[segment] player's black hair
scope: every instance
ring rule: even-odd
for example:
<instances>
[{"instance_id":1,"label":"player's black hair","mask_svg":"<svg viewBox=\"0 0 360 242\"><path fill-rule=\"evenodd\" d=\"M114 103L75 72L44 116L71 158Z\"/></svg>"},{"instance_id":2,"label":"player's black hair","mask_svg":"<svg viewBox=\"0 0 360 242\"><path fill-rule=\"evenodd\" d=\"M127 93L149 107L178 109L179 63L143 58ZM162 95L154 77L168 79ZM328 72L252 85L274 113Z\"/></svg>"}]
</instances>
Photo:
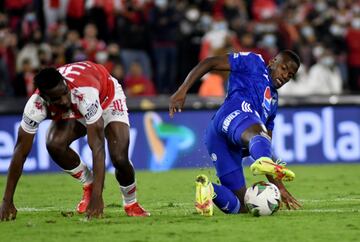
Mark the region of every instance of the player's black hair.
<instances>
[{"instance_id":1,"label":"player's black hair","mask_svg":"<svg viewBox=\"0 0 360 242\"><path fill-rule=\"evenodd\" d=\"M57 69L50 67L52 68L46 68L41 70L34 78L34 83L37 88L41 91L44 91L49 90L57 86L60 82L64 80L63 76L57 71Z\"/></svg>"},{"instance_id":2,"label":"player's black hair","mask_svg":"<svg viewBox=\"0 0 360 242\"><path fill-rule=\"evenodd\" d=\"M288 50L284 50L280 52L282 53L280 54L285 55L287 56L296 63L299 68L300 66L300 62L301 64L300 58L294 51L290 50L286 49Z\"/></svg>"}]
</instances>

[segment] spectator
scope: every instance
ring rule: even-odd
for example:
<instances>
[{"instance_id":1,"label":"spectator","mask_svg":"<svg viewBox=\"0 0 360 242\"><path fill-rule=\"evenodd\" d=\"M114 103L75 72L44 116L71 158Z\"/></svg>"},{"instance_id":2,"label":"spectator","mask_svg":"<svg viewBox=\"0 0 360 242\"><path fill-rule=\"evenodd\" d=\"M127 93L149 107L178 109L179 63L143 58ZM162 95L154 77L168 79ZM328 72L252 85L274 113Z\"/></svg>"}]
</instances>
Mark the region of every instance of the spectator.
<instances>
[{"instance_id":1,"label":"spectator","mask_svg":"<svg viewBox=\"0 0 360 242\"><path fill-rule=\"evenodd\" d=\"M178 66L178 80L184 80L188 73L198 62L198 58L200 50L201 39L206 31L208 26L203 23L204 16L196 6L190 6L184 10L184 15L179 25L179 29L180 31L178 43L177 45L179 61ZM192 89L188 91L192 93Z\"/></svg>"},{"instance_id":2,"label":"spectator","mask_svg":"<svg viewBox=\"0 0 360 242\"><path fill-rule=\"evenodd\" d=\"M351 91L358 92L360 91L360 14L353 18L353 19L351 23L351 26L346 36L346 40L348 48L348 58L347 62L349 70L349 85Z\"/></svg>"},{"instance_id":3,"label":"spectator","mask_svg":"<svg viewBox=\"0 0 360 242\"><path fill-rule=\"evenodd\" d=\"M74 60L75 51L82 48L82 46L79 33L77 31L71 30L67 33L64 47L65 45L65 59L66 63L70 63L75 61Z\"/></svg>"},{"instance_id":4,"label":"spectator","mask_svg":"<svg viewBox=\"0 0 360 242\"><path fill-rule=\"evenodd\" d=\"M34 71L32 67L30 59L29 59L24 58L22 62L22 66L21 70L17 73L14 83L14 92L15 96L30 97L33 93L34 89L33 82L34 75Z\"/></svg>"},{"instance_id":5,"label":"spectator","mask_svg":"<svg viewBox=\"0 0 360 242\"><path fill-rule=\"evenodd\" d=\"M43 2L43 11L45 19L45 30L46 36L47 36L50 26L52 26L56 24L61 20L65 20L67 11L68 1L69 0L46 0L44 1Z\"/></svg>"},{"instance_id":6,"label":"spectator","mask_svg":"<svg viewBox=\"0 0 360 242\"><path fill-rule=\"evenodd\" d=\"M90 23L85 26L83 39L81 40L81 44L89 61L95 61L95 56L98 51L100 51L105 50L106 46L105 42L102 41L97 38L98 31L96 25L92 23Z\"/></svg>"},{"instance_id":7,"label":"spectator","mask_svg":"<svg viewBox=\"0 0 360 242\"><path fill-rule=\"evenodd\" d=\"M219 49L226 49L229 51L239 50L239 46L237 42L235 33L229 29L227 23L222 16L217 16L214 20L210 31L206 33L202 39L201 48L199 59L202 60L210 56L214 56L215 52Z\"/></svg>"},{"instance_id":8,"label":"spectator","mask_svg":"<svg viewBox=\"0 0 360 242\"><path fill-rule=\"evenodd\" d=\"M178 53L177 52L177 28L180 18L179 14L176 12L174 7L165 0L155 0L155 6L151 13L151 22L152 42L155 61L156 77L156 85L159 93L168 93L173 91L176 86L177 64Z\"/></svg>"},{"instance_id":9,"label":"spectator","mask_svg":"<svg viewBox=\"0 0 360 242\"><path fill-rule=\"evenodd\" d=\"M196 65L197 61L218 52L226 53L231 50L238 51L251 51L261 54L266 62L278 48L297 49L307 71L318 61L319 43L332 49L342 80L347 81L345 86L351 92L360 92L359 61L360 4L353 0L336 1L316 0L312 1L296 0L287 1L271 0L223 0L209 1L205 0L189 1L162 0L4 0L1 6L4 13L0 13L0 37L5 36L1 49L2 83L4 89L4 80L7 79L7 95L11 95L11 89L17 73L23 69L22 63L26 59L30 59L31 68L36 70L46 65L59 65L76 61L95 60L102 63L110 72L119 64L123 66L125 73L128 73L133 62L139 62L147 79L155 80L159 93L168 93L177 81L184 79L190 68ZM200 83L188 91L198 94ZM84 37L80 39L82 32Z\"/></svg>"},{"instance_id":10,"label":"spectator","mask_svg":"<svg viewBox=\"0 0 360 242\"><path fill-rule=\"evenodd\" d=\"M224 79L221 73L211 72L210 72L203 77L201 86L200 87L199 92L199 96L206 97L223 97L225 96L224 83Z\"/></svg>"},{"instance_id":11,"label":"spectator","mask_svg":"<svg viewBox=\"0 0 360 242\"><path fill-rule=\"evenodd\" d=\"M152 81L147 78L143 73L142 67L140 63L138 62L133 62L130 67L130 71L128 75L125 78L125 86L126 94L128 97L141 96L152 96L156 95L156 92L153 84Z\"/></svg>"},{"instance_id":12,"label":"spectator","mask_svg":"<svg viewBox=\"0 0 360 242\"><path fill-rule=\"evenodd\" d=\"M112 69L111 74L117 81L118 79L119 84L121 84L121 86L125 87L124 79L125 77L125 73L123 65L119 62L118 62L116 63L115 63Z\"/></svg>"},{"instance_id":13,"label":"spectator","mask_svg":"<svg viewBox=\"0 0 360 242\"><path fill-rule=\"evenodd\" d=\"M139 3L132 3L136 1L126 1L122 6L116 19L115 36L116 43L118 43L121 49L120 55L126 72L128 72L130 68L131 62L137 61L141 64L144 74L147 78L151 78L153 76L149 54L151 50L150 30L148 22L148 18L143 5Z\"/></svg>"},{"instance_id":14,"label":"spectator","mask_svg":"<svg viewBox=\"0 0 360 242\"><path fill-rule=\"evenodd\" d=\"M334 53L329 49L325 49L323 53L317 63L310 68L309 73L308 80L309 94L320 94L325 95L338 94L342 94L342 89L343 83L341 78L340 71L337 65Z\"/></svg>"},{"instance_id":15,"label":"spectator","mask_svg":"<svg viewBox=\"0 0 360 242\"><path fill-rule=\"evenodd\" d=\"M69 0L67 8L66 17L66 23L68 27L69 30L74 30L78 32L78 33L82 33L84 28L85 16L85 0Z\"/></svg>"},{"instance_id":16,"label":"spectator","mask_svg":"<svg viewBox=\"0 0 360 242\"><path fill-rule=\"evenodd\" d=\"M19 52L17 57L16 68L18 71L22 69L22 64L24 59L30 59L31 61L32 68L36 70L40 68L40 62L38 54L39 53L39 49L41 48L47 51L51 51L50 47L47 43L43 43L42 41L43 35L42 37L42 33L38 28L32 35L31 39L30 40Z\"/></svg>"},{"instance_id":17,"label":"spectator","mask_svg":"<svg viewBox=\"0 0 360 242\"><path fill-rule=\"evenodd\" d=\"M309 82L308 75L306 68L304 64L301 64L298 71L293 79L286 84L282 88L278 89L279 95L284 96L304 96L308 95L312 92L311 88L312 88Z\"/></svg>"}]
</instances>

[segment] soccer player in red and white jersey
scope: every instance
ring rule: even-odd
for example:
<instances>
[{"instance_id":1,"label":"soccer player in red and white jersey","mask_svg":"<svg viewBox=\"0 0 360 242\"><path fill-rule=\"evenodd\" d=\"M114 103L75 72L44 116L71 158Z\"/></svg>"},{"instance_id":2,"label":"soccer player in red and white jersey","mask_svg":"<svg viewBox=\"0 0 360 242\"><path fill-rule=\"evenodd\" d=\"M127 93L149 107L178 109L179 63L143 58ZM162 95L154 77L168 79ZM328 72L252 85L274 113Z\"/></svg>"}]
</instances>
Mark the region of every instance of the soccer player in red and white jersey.
<instances>
[{"instance_id":1,"label":"soccer player in red and white jersey","mask_svg":"<svg viewBox=\"0 0 360 242\"><path fill-rule=\"evenodd\" d=\"M21 175L24 163L31 149L36 132L40 123L47 118L52 119L47 138L46 146L51 157L63 170L82 182L84 191L83 198L78 205L77 210L80 214L86 212L89 218L100 217L103 213L103 200L102 195L105 172L105 137L108 142L110 156L115 169L115 176L120 185L124 203L124 209L128 216L147 216L151 215L139 205L136 199L136 186L134 169L128 157L129 135L129 121L126 103L126 99L121 86L107 71L102 65L86 61L66 65L59 68L47 68L42 70L35 76L34 81L37 90L30 98L25 107L12 160L9 169L6 187L0 210L0 220L15 219L17 211L14 205L13 197L17 183ZM93 174L81 160L77 153L70 148L71 142L87 134L88 138L88 143L92 151L93 163Z\"/></svg>"}]
</instances>

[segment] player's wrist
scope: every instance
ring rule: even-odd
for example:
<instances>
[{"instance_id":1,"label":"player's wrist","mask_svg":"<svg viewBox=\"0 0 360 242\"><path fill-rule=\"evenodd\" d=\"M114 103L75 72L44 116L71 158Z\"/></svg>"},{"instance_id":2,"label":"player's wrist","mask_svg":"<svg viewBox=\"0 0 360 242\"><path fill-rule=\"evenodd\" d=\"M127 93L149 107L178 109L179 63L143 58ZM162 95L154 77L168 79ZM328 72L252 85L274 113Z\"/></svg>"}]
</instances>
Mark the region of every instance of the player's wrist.
<instances>
[{"instance_id":1,"label":"player's wrist","mask_svg":"<svg viewBox=\"0 0 360 242\"><path fill-rule=\"evenodd\" d=\"M10 204L14 203L13 202L13 199L11 198L5 198L5 197L2 199L3 203Z\"/></svg>"}]
</instances>

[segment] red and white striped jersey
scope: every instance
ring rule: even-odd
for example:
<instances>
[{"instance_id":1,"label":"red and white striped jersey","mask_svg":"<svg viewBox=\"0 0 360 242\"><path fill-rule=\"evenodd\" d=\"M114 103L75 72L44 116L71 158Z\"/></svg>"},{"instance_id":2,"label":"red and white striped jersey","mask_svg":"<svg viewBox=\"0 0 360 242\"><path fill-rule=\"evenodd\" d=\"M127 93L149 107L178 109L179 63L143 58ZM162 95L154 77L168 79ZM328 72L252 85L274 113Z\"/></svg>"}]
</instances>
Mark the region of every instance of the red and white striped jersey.
<instances>
[{"instance_id":1,"label":"red and white striped jersey","mask_svg":"<svg viewBox=\"0 0 360 242\"><path fill-rule=\"evenodd\" d=\"M75 118L78 119L84 117L86 124L91 124L97 121L102 116L102 111L108 107L113 100L115 93L114 81L106 69L101 65L93 63L89 61L83 61L65 65L58 68L58 70L65 79L66 83L70 89L72 106L69 110L65 111L56 107L46 102L39 94L38 90L31 96L26 105L24 111L21 126L27 133L36 133L38 126L44 119L49 118L54 120Z\"/></svg>"}]
</instances>

